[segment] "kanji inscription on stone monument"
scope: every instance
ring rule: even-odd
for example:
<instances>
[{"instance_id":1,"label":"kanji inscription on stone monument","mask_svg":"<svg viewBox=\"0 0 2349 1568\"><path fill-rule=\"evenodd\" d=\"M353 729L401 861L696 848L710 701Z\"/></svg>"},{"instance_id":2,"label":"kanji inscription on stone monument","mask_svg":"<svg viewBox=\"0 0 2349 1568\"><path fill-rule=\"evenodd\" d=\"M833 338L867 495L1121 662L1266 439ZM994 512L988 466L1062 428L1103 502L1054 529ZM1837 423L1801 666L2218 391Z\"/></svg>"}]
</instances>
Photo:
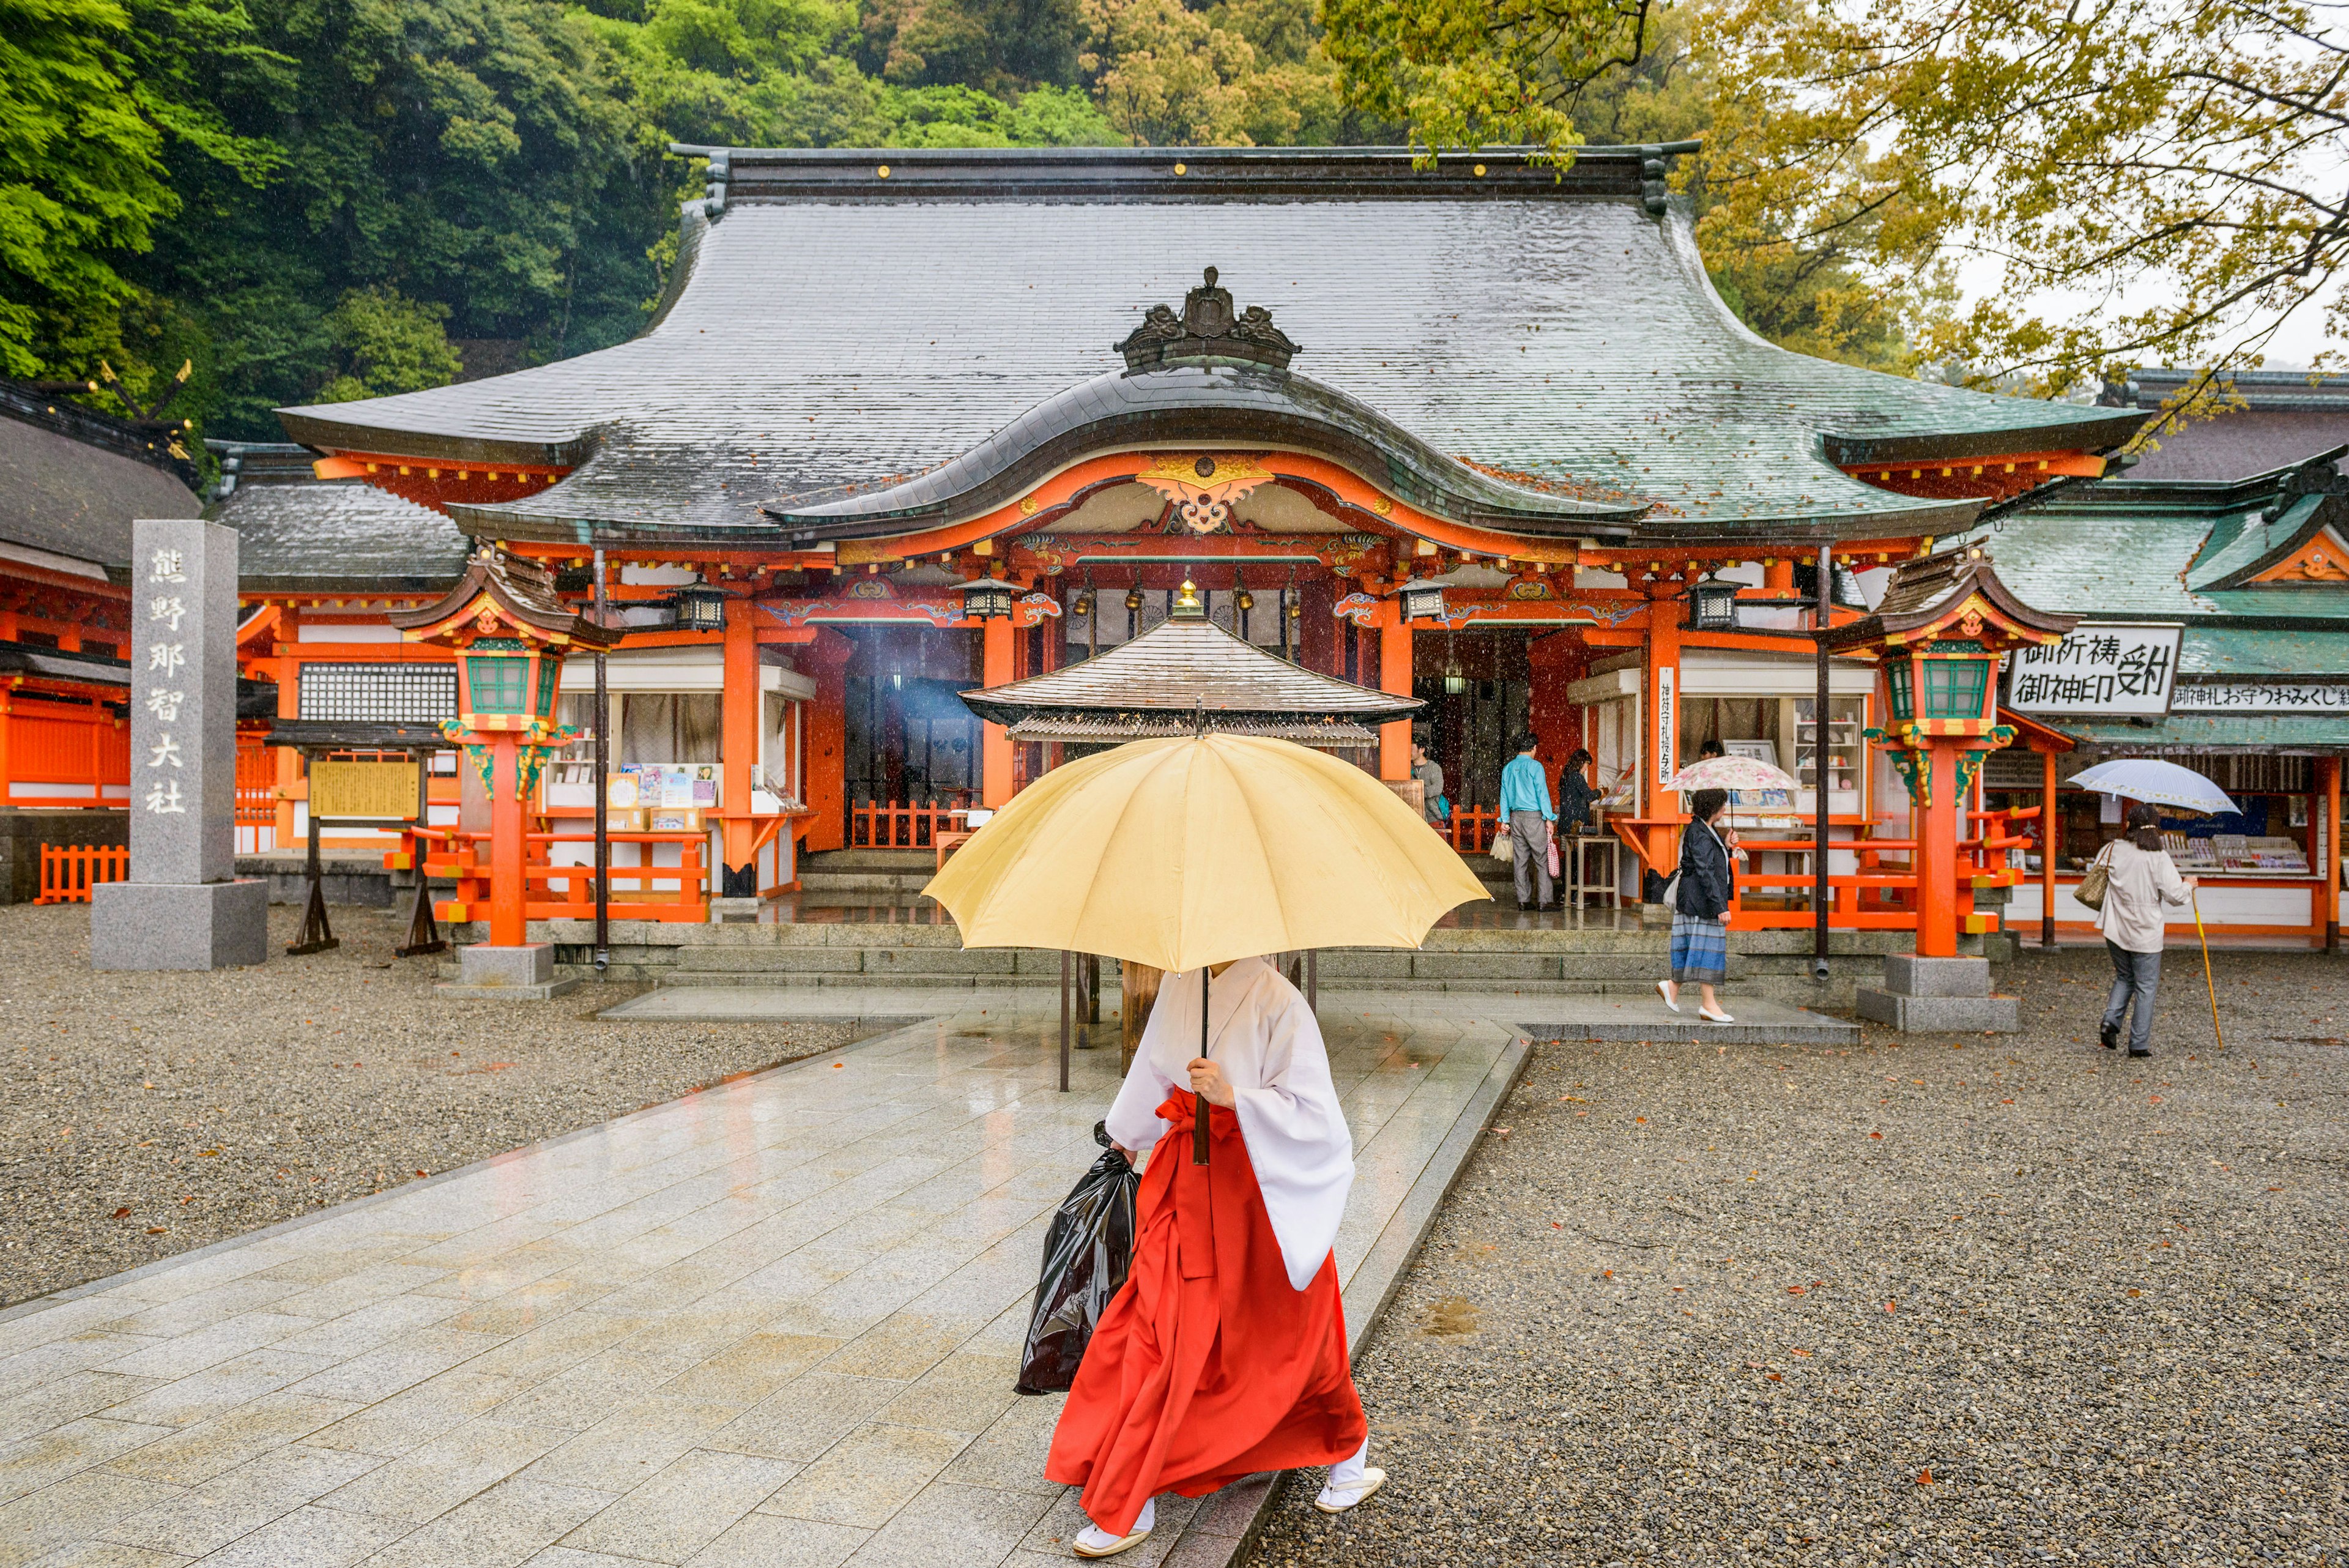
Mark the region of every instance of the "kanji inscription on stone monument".
<instances>
[{"instance_id":1,"label":"kanji inscription on stone monument","mask_svg":"<svg viewBox=\"0 0 2349 1568\"><path fill-rule=\"evenodd\" d=\"M92 961L99 969L196 969L262 962L265 946L266 884L234 881L236 535L233 529L191 519L142 520L134 524L130 723L129 881L94 889Z\"/></svg>"}]
</instances>

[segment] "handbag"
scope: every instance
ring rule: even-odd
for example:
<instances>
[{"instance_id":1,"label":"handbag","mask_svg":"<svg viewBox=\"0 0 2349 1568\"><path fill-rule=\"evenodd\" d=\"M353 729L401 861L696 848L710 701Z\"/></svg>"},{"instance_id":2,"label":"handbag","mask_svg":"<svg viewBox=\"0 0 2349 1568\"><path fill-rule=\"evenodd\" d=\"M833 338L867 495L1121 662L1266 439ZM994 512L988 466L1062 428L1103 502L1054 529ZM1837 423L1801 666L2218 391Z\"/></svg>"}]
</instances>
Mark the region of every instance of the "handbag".
<instances>
[{"instance_id":1,"label":"handbag","mask_svg":"<svg viewBox=\"0 0 2349 1568\"><path fill-rule=\"evenodd\" d=\"M1488 846L1488 853L1492 858L1506 864L1513 864L1514 857L1511 834L1508 825L1504 821L1496 825Z\"/></svg>"},{"instance_id":2,"label":"handbag","mask_svg":"<svg viewBox=\"0 0 2349 1568\"><path fill-rule=\"evenodd\" d=\"M2107 896L2109 882L2109 867L2112 846L2108 843L2099 853L2084 876L2074 894L2077 901L2088 909L2101 910Z\"/></svg>"},{"instance_id":3,"label":"handbag","mask_svg":"<svg viewBox=\"0 0 2349 1568\"><path fill-rule=\"evenodd\" d=\"M1561 861L1559 846L1554 828L1547 836L1546 861L1547 874L1553 880L1559 877Z\"/></svg>"}]
</instances>

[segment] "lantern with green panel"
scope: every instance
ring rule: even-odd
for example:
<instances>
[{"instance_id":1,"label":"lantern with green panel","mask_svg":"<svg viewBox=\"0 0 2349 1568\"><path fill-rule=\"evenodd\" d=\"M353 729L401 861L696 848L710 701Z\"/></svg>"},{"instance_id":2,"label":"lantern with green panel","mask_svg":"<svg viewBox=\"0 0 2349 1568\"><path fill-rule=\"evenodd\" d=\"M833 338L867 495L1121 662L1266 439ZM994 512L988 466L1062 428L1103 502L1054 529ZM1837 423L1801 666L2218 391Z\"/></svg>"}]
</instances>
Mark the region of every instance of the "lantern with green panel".
<instances>
[{"instance_id":1,"label":"lantern with green panel","mask_svg":"<svg viewBox=\"0 0 2349 1568\"><path fill-rule=\"evenodd\" d=\"M1995 656L1979 639L1940 639L1888 654L1883 664L1891 720L1894 723L1977 724L1988 721L1987 704L1995 667ZM1939 727L1934 732L1954 732Z\"/></svg>"}]
</instances>

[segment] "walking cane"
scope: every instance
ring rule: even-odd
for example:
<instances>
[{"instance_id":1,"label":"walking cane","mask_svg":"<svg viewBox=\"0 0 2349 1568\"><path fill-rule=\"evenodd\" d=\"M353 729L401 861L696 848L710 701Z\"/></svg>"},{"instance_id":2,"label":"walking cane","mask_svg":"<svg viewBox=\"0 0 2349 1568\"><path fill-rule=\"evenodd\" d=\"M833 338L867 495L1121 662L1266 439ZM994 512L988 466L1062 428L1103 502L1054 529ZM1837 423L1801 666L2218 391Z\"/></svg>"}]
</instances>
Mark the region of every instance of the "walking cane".
<instances>
[{"instance_id":1,"label":"walking cane","mask_svg":"<svg viewBox=\"0 0 2349 1568\"><path fill-rule=\"evenodd\" d=\"M2189 898L2201 946L2206 975L2206 989L2209 992L2214 1028L2220 1050L2225 1048L2215 997L2215 983L2212 978L2207 939L2199 908L2199 894L2189 891Z\"/></svg>"}]
</instances>

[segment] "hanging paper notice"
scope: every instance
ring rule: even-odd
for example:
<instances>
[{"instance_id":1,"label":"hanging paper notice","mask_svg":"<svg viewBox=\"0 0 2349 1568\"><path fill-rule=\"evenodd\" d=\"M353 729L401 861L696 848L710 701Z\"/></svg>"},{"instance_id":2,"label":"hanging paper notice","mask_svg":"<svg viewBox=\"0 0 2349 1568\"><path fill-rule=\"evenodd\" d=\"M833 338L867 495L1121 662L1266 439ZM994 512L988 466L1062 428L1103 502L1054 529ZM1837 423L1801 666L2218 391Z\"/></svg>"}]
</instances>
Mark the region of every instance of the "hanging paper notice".
<instances>
[{"instance_id":1,"label":"hanging paper notice","mask_svg":"<svg viewBox=\"0 0 2349 1568\"><path fill-rule=\"evenodd\" d=\"M2011 657L2007 705L2024 713L2158 717L2169 711L2182 629L2178 623L2083 623L2058 644L2021 649Z\"/></svg>"}]
</instances>

